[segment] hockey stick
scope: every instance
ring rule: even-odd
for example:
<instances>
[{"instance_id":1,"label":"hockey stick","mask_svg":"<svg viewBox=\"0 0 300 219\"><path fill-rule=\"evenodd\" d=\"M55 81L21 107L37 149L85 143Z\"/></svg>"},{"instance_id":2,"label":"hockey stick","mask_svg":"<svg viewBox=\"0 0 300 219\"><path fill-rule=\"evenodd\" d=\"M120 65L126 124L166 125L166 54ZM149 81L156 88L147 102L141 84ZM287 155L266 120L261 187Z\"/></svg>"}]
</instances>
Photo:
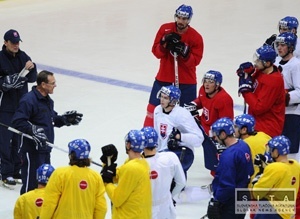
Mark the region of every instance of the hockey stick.
<instances>
[{"instance_id":1,"label":"hockey stick","mask_svg":"<svg viewBox=\"0 0 300 219\"><path fill-rule=\"evenodd\" d=\"M199 219L204 219L208 218L207 214L203 216Z\"/></svg>"},{"instance_id":2,"label":"hockey stick","mask_svg":"<svg viewBox=\"0 0 300 219\"><path fill-rule=\"evenodd\" d=\"M8 130L17 134L21 136L23 136L29 139L33 140L33 137L30 135L22 132L14 128L0 122L0 125L7 128ZM48 146L56 149L66 153L69 153L69 151L61 148L49 142L46 142L46 143ZM92 161L91 162L91 163L96 165L102 167L102 165L96 162Z\"/></svg>"},{"instance_id":3,"label":"hockey stick","mask_svg":"<svg viewBox=\"0 0 300 219\"><path fill-rule=\"evenodd\" d=\"M177 58L178 56L176 52L174 52L174 64L175 78L175 84L174 82L175 86L175 87L179 88L179 81L178 66L178 62Z\"/></svg>"}]
</instances>

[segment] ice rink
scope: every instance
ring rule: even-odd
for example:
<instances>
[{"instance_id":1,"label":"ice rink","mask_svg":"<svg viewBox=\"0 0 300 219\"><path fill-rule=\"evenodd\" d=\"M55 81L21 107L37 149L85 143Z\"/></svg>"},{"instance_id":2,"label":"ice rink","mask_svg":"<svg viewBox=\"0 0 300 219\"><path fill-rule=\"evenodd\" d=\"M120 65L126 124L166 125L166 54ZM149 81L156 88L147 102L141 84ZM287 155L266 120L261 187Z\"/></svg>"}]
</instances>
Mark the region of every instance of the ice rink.
<instances>
[{"instance_id":1,"label":"ice rink","mask_svg":"<svg viewBox=\"0 0 300 219\"><path fill-rule=\"evenodd\" d=\"M83 120L79 126L56 128L55 146L67 149L68 142L77 138L86 138L92 146L91 156L95 162L100 162L101 146L112 143L118 147L119 153L118 164L122 164L126 157L124 146L124 136L131 129L138 129L142 128L151 87L160 62L151 54L151 48L156 32L161 24L172 21L175 10L178 6L184 3L193 6L194 15L190 25L200 32L204 39L204 56L197 70L199 86L204 73L212 69L222 72L223 76L223 87L232 95L235 105L235 115L241 114L243 99L237 95L237 77L235 72L240 63L252 60L253 52L271 35L278 32L277 25L279 20L288 15L300 17L300 1L294 0L228 0L224 1L216 0L153 0L149 1L139 0L0 0L0 32L1 38L8 29L17 29L23 41L20 46L32 59L37 65L39 70L49 70L54 72L57 82L57 86L52 97L55 102L55 109L60 115L68 110L76 110L84 114ZM210 183L212 179L208 171L204 168L202 147L195 150L195 161L188 173L188 186L200 186ZM178 218L187 219L199 218L206 213L208 198L192 203L182 203L177 205ZM13 208L19 193L19 186L13 191L0 187L0 218L13 219ZM56 167L67 165L68 157L66 153L54 149L52 153L52 165ZM92 165L93 169L100 171L99 167ZM106 218L111 218L109 209Z\"/></svg>"}]
</instances>

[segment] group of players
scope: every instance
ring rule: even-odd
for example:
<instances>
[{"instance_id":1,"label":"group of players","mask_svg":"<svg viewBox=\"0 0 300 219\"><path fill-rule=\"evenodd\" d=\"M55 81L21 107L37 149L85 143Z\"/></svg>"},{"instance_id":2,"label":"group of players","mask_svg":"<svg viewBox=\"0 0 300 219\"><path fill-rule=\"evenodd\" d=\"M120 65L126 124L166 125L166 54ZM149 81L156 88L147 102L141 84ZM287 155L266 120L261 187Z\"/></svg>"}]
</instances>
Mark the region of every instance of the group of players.
<instances>
[{"instance_id":1,"label":"group of players","mask_svg":"<svg viewBox=\"0 0 300 219\"><path fill-rule=\"evenodd\" d=\"M160 67L154 82L149 101L144 126L141 130L132 130L126 135L125 145L128 158L123 165L117 166L118 149L113 145L108 145L102 148L101 160L103 164L101 176L86 168L91 164L88 158L91 147L85 139L78 139L69 143L70 166L54 170L52 166L43 164L37 172L39 186L46 186L44 193L34 196L34 190L23 195L16 201L15 218L22 218L22 211L26 211L26 196L30 200L36 200L35 205L36 210L32 210L33 215L38 216L42 219L55 217L59 218L63 215L69 218L104 218L107 208L104 196L105 190L112 203L112 218L176 218L174 196L179 194L186 186L187 172L194 160L194 148L209 145L217 158L205 153L209 160L217 160L209 170L214 177L211 188L213 196L208 205L208 218L245 218L245 212L237 214L235 207L235 188L283 188L294 189L298 193L300 177L300 168L296 160L288 160L287 155L291 154L298 161L300 122L300 110L298 106L300 99L299 87L300 61L296 56L299 50L297 35L298 21L293 17L286 17L280 20L278 26L280 34L271 36L264 45L256 50L254 64L247 62L241 64L237 71L239 82L239 93L243 95L245 102L249 107L248 113L234 117L233 100L222 86L223 76L219 71L211 70L205 73L197 98L196 93L197 82L196 75L196 67L202 59L204 46L202 36L189 25L193 14L192 7L182 4L175 12L175 22L163 24L158 31L152 49L153 54L160 59ZM289 218L291 213L277 212L270 214L261 214L258 209L251 209L254 213L250 217L259 218ZM272 190L262 193L255 190L251 196L268 198L270 194L276 197ZM179 84L172 85L177 77ZM202 110L201 116L197 110ZM267 162L267 158L273 162Z\"/></svg>"}]
</instances>

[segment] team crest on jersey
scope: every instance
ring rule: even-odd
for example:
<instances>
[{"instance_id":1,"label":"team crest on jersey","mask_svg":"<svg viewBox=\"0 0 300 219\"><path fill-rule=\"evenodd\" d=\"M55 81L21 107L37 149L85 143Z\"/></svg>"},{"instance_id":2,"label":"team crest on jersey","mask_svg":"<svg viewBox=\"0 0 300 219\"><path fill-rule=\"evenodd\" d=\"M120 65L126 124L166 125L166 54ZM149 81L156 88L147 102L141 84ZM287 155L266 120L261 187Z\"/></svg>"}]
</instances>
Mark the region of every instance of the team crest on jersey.
<instances>
[{"instance_id":1,"label":"team crest on jersey","mask_svg":"<svg viewBox=\"0 0 300 219\"><path fill-rule=\"evenodd\" d=\"M258 86L258 81L256 79L253 83L253 89L254 91L252 92L256 92L255 91Z\"/></svg>"},{"instance_id":2,"label":"team crest on jersey","mask_svg":"<svg viewBox=\"0 0 300 219\"><path fill-rule=\"evenodd\" d=\"M88 185L87 181L83 180L81 182L80 180L79 187L83 190L85 190L88 186Z\"/></svg>"},{"instance_id":3,"label":"team crest on jersey","mask_svg":"<svg viewBox=\"0 0 300 219\"><path fill-rule=\"evenodd\" d=\"M159 176L158 175L157 171L153 170L150 172L150 179L155 179Z\"/></svg>"},{"instance_id":4,"label":"team crest on jersey","mask_svg":"<svg viewBox=\"0 0 300 219\"><path fill-rule=\"evenodd\" d=\"M160 134L163 139L165 139L167 136L167 129L168 125L166 124L160 124Z\"/></svg>"},{"instance_id":5,"label":"team crest on jersey","mask_svg":"<svg viewBox=\"0 0 300 219\"><path fill-rule=\"evenodd\" d=\"M43 199L41 198L37 198L35 202L35 204L37 207L41 207L43 204Z\"/></svg>"},{"instance_id":6,"label":"team crest on jersey","mask_svg":"<svg viewBox=\"0 0 300 219\"><path fill-rule=\"evenodd\" d=\"M251 159L251 158L250 154L246 153L245 152L245 157L248 163L250 161Z\"/></svg>"},{"instance_id":7,"label":"team crest on jersey","mask_svg":"<svg viewBox=\"0 0 300 219\"><path fill-rule=\"evenodd\" d=\"M209 121L209 110L207 108L203 107L203 114L206 121Z\"/></svg>"}]
</instances>

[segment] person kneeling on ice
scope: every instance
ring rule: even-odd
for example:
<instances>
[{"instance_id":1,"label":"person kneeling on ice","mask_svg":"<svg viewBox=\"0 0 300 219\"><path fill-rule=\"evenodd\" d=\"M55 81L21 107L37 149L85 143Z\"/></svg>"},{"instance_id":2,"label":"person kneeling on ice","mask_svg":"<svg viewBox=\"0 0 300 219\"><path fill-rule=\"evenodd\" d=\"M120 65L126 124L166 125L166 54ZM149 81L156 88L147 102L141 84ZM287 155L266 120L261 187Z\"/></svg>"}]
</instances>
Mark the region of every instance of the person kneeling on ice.
<instances>
[{"instance_id":1,"label":"person kneeling on ice","mask_svg":"<svg viewBox=\"0 0 300 219\"><path fill-rule=\"evenodd\" d=\"M237 218L244 218L246 214L235 214L235 188L247 188L251 176L254 172L252 160L249 146L245 142L234 137L234 125L232 120L226 117L224 117L216 121L211 128L212 133L216 140L221 144L226 145L227 149L223 151L222 156L220 156L219 164L216 170L216 174L212 183L213 197L209 203L207 212L208 218L230 219Z\"/></svg>"},{"instance_id":2,"label":"person kneeling on ice","mask_svg":"<svg viewBox=\"0 0 300 219\"><path fill-rule=\"evenodd\" d=\"M55 169L54 168L54 167L49 164L42 164L37 170L37 174L38 188L34 190L28 192L20 196L17 200L15 204L14 211L14 219L35 218L36 218L40 215L40 211L43 204L43 201L45 193L45 188L51 175Z\"/></svg>"},{"instance_id":3,"label":"person kneeling on ice","mask_svg":"<svg viewBox=\"0 0 300 219\"><path fill-rule=\"evenodd\" d=\"M200 147L204 139L202 132L193 117L188 110L178 105L180 99L181 93L180 89L172 85L160 88L162 89L157 93L157 98L160 99L160 105L157 106L154 111L154 128L158 134L158 152L167 151L171 151L175 153L178 157L182 165L184 171L186 176L188 170L192 164L194 159L194 147Z\"/></svg>"}]
</instances>

